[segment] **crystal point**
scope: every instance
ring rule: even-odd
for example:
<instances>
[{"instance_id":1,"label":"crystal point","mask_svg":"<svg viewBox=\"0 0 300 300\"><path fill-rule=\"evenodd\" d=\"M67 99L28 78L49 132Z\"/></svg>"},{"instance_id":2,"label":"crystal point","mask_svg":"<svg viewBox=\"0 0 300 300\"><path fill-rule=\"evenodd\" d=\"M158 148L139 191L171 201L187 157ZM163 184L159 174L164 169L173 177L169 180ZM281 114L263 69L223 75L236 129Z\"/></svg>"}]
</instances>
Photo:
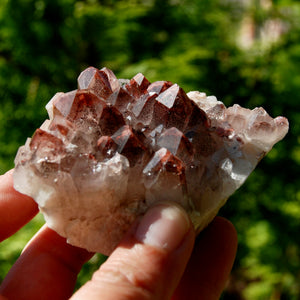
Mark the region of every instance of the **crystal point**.
<instances>
[{"instance_id":1,"label":"crystal point","mask_svg":"<svg viewBox=\"0 0 300 300\"><path fill-rule=\"evenodd\" d=\"M134 76L126 86L127 89L131 95L135 97L139 97L147 93L147 89L150 84L150 82L145 78L143 74L139 73L138 74Z\"/></svg>"}]
</instances>

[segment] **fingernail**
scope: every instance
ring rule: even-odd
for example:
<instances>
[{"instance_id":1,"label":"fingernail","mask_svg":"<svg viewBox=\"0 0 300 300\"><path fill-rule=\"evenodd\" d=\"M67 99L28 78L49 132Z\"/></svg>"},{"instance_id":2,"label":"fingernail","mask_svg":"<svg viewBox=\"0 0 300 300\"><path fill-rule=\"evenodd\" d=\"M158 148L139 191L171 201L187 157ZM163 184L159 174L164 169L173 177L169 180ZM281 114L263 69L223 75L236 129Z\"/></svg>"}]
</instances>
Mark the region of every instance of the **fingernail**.
<instances>
[{"instance_id":1,"label":"fingernail","mask_svg":"<svg viewBox=\"0 0 300 300\"><path fill-rule=\"evenodd\" d=\"M150 245L156 247L166 249L171 251L177 248L180 244L189 230L190 226L190 222L188 217L185 211L180 207L176 205L160 204L148 210L140 222L137 228L135 235L138 240L142 243Z\"/></svg>"}]
</instances>

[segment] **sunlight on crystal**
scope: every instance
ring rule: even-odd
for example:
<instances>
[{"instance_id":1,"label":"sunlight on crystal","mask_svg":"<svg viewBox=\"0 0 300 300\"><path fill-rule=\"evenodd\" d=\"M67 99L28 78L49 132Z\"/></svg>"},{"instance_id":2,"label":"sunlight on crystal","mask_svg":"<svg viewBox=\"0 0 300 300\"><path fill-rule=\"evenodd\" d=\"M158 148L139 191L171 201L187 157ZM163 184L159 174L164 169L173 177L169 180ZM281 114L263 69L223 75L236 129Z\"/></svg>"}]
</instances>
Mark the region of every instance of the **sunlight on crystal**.
<instances>
[{"instance_id":1,"label":"sunlight on crystal","mask_svg":"<svg viewBox=\"0 0 300 300\"><path fill-rule=\"evenodd\" d=\"M110 254L138 216L144 214L148 207L159 201L174 201L184 207L190 216L195 228L198 233L212 220L230 195L243 183L263 156L272 149L273 145L284 137L288 130L288 120L282 117L271 118L263 108L247 109L237 105L228 108L214 96L208 96L204 93L194 91L187 94L179 86L168 81L149 82L140 72L130 80L118 80L112 71L106 68L100 70L90 67L82 72L78 78L78 89L67 93L57 93L46 106L49 117L19 151L15 159L14 188L33 197L38 204L49 226L67 239L69 243L96 252Z\"/></svg>"}]
</instances>

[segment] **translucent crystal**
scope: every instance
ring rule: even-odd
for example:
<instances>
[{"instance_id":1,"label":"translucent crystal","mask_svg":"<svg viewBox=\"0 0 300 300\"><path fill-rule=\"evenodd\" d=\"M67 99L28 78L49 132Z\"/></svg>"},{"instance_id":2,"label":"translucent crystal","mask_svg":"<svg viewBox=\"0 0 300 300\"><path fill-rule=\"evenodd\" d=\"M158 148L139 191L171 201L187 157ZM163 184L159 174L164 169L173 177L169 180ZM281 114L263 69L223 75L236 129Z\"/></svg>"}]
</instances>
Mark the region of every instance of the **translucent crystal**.
<instances>
[{"instance_id":1,"label":"translucent crystal","mask_svg":"<svg viewBox=\"0 0 300 300\"><path fill-rule=\"evenodd\" d=\"M49 117L26 143L20 147L15 160L14 185L17 190L34 198L41 210L49 227L55 230L72 244L93 251L110 254L133 223L137 217L145 213L148 207L157 202L166 200L176 202L184 207L190 216L197 232L201 231L215 216L220 208L237 188L241 186L260 160L288 132L288 121L283 117L271 118L263 108L246 109L236 105L228 108L214 97L198 92L185 93L179 86L168 81L159 81L150 83L141 72L130 80L118 79L111 70L104 68L100 70L90 67L82 72L78 79L78 89L67 93L57 93L49 102L46 107Z\"/></svg>"},{"instance_id":2,"label":"translucent crystal","mask_svg":"<svg viewBox=\"0 0 300 300\"><path fill-rule=\"evenodd\" d=\"M176 156L180 159L185 163L187 164L193 160L194 148L192 144L188 139L181 131L174 127L171 127L173 128L168 129L162 133L157 142L157 146L160 148L165 148L169 150L172 154Z\"/></svg>"},{"instance_id":3,"label":"translucent crystal","mask_svg":"<svg viewBox=\"0 0 300 300\"><path fill-rule=\"evenodd\" d=\"M147 93L147 89L150 84L150 82L145 78L143 74L139 73L138 74L134 76L126 86L126 88L129 92L130 94L136 98L140 97L141 96L146 93Z\"/></svg>"},{"instance_id":4,"label":"translucent crystal","mask_svg":"<svg viewBox=\"0 0 300 300\"><path fill-rule=\"evenodd\" d=\"M87 89L91 90L101 97L107 98L111 94L119 87L119 83L117 79L112 71L106 68L99 70L93 67L89 67L80 74L78 78L78 85L79 89Z\"/></svg>"},{"instance_id":5,"label":"translucent crystal","mask_svg":"<svg viewBox=\"0 0 300 300\"><path fill-rule=\"evenodd\" d=\"M180 204L187 209L189 209L189 205L185 196L187 191L186 190L185 168L184 163L165 148L162 148L155 153L150 161L146 166L143 171L144 179L144 183L146 190L145 198L147 205L151 205L159 199L161 201L167 201L170 199ZM161 192L163 189L164 193Z\"/></svg>"},{"instance_id":6,"label":"translucent crystal","mask_svg":"<svg viewBox=\"0 0 300 300\"><path fill-rule=\"evenodd\" d=\"M185 127L186 123L190 116L192 112L192 102L188 98L184 91L176 84L175 84L170 87L164 91L156 98L156 102L154 106L154 118L155 126L162 122L168 128L173 127L177 127L180 131Z\"/></svg>"},{"instance_id":7,"label":"translucent crystal","mask_svg":"<svg viewBox=\"0 0 300 300\"><path fill-rule=\"evenodd\" d=\"M121 154L127 157L129 161L131 166L133 166L142 159L146 152L146 148L138 137L139 136L135 135L132 129L129 125L125 125L112 135L112 138L117 145L118 146L117 151Z\"/></svg>"}]
</instances>

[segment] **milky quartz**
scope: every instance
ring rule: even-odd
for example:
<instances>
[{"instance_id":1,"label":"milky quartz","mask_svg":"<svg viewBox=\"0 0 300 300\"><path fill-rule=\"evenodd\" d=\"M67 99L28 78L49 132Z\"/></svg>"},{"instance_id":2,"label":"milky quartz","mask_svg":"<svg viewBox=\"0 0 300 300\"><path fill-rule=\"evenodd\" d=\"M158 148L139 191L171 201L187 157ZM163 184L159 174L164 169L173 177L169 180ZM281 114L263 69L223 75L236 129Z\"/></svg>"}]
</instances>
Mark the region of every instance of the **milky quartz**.
<instances>
[{"instance_id":1,"label":"milky quartz","mask_svg":"<svg viewBox=\"0 0 300 300\"><path fill-rule=\"evenodd\" d=\"M271 149L273 145L284 137L288 130L288 120L283 117L271 118L263 108L245 109L237 105L227 108L213 96L207 96L203 93L193 91L187 94L176 84L166 81L159 81L151 83L140 73L129 80L118 80L112 71L106 68L100 70L90 67L82 72L78 79L78 89L67 93L57 93L46 106L49 117L18 152L15 160L14 183L15 189L34 198L44 216L48 226L67 239L70 244L109 255L138 216L143 215L147 209L155 203L166 200L178 202L188 213L198 233L212 220L231 194L240 187L258 163Z\"/></svg>"}]
</instances>

